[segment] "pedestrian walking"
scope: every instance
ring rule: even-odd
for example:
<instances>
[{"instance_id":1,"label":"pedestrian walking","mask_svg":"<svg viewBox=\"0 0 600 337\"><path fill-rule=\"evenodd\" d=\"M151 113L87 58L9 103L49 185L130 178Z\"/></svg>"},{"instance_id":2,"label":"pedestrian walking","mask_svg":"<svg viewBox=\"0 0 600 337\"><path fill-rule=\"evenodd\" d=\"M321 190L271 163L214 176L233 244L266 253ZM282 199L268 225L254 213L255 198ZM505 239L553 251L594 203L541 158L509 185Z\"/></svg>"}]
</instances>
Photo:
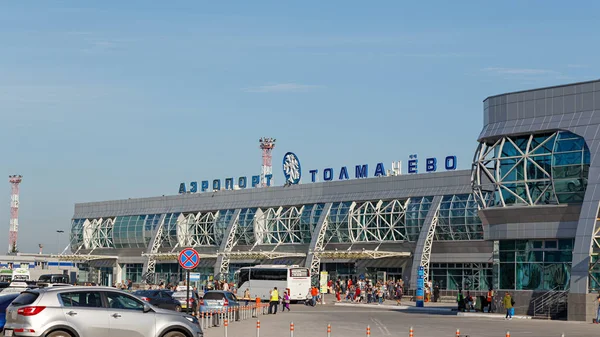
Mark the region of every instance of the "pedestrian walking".
<instances>
[{"instance_id":1,"label":"pedestrian walking","mask_svg":"<svg viewBox=\"0 0 600 337\"><path fill-rule=\"evenodd\" d=\"M270 299L268 313L271 314L275 314L277 313L277 309L279 302L279 294L276 286L270 293Z\"/></svg>"},{"instance_id":2,"label":"pedestrian walking","mask_svg":"<svg viewBox=\"0 0 600 337\"><path fill-rule=\"evenodd\" d=\"M285 312L286 308L287 309L289 313L290 309L290 297L286 290L284 293L283 299L282 312Z\"/></svg>"},{"instance_id":3,"label":"pedestrian walking","mask_svg":"<svg viewBox=\"0 0 600 337\"><path fill-rule=\"evenodd\" d=\"M514 314L514 306L515 302L513 298L511 296L509 292L507 292L504 297L503 299L503 303L506 310L506 315L505 320L512 320L512 318Z\"/></svg>"}]
</instances>

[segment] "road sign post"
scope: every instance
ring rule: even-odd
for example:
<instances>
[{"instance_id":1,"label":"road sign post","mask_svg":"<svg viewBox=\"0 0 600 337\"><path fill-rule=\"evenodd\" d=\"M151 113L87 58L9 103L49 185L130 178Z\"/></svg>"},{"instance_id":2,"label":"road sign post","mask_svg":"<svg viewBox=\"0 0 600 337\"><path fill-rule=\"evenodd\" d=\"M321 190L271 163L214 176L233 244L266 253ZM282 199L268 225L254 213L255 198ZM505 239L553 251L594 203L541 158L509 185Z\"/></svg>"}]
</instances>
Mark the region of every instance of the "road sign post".
<instances>
[{"instance_id":1,"label":"road sign post","mask_svg":"<svg viewBox=\"0 0 600 337\"><path fill-rule=\"evenodd\" d=\"M190 271L198 266L200 261L200 257L197 251L192 248L186 248L179 253L178 261L181 267L186 270L186 310L189 309L190 301Z\"/></svg>"}]
</instances>

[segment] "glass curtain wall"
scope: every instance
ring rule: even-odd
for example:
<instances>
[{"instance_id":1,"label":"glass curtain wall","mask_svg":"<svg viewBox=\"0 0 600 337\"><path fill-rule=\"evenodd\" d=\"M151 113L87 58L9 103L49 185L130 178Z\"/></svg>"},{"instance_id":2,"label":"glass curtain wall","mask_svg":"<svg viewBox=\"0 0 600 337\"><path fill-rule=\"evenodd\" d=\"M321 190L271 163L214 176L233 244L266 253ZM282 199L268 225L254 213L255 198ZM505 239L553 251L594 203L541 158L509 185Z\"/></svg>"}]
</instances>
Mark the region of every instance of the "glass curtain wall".
<instances>
[{"instance_id":1,"label":"glass curtain wall","mask_svg":"<svg viewBox=\"0 0 600 337\"><path fill-rule=\"evenodd\" d=\"M465 290L488 290L492 285L492 263L432 263L430 267L430 273L433 284L439 286L440 290L456 290L460 289Z\"/></svg>"},{"instance_id":2,"label":"glass curtain wall","mask_svg":"<svg viewBox=\"0 0 600 337\"><path fill-rule=\"evenodd\" d=\"M572 255L574 239L557 239L553 240L499 240L499 258L500 266L499 271L500 289L521 290L563 290L568 287L571 273Z\"/></svg>"},{"instance_id":3,"label":"glass curtain wall","mask_svg":"<svg viewBox=\"0 0 600 337\"><path fill-rule=\"evenodd\" d=\"M558 131L549 133L515 136L507 136L492 142L481 143L475 155L472 180L474 192L481 206L486 207L496 206L501 207L513 206L582 203L586 188L590 162L590 155L588 147L582 137L567 131ZM493 197L490 202L485 197L485 193L492 193Z\"/></svg>"}]
</instances>

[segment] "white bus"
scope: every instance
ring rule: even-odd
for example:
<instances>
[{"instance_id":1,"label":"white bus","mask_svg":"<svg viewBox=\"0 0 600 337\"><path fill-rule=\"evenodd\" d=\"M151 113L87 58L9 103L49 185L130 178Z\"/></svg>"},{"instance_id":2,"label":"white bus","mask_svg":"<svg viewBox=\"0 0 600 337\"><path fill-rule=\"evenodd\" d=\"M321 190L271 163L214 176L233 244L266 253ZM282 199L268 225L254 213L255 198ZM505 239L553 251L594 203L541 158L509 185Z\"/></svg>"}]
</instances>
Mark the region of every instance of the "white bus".
<instances>
[{"instance_id":1,"label":"white bus","mask_svg":"<svg viewBox=\"0 0 600 337\"><path fill-rule=\"evenodd\" d=\"M248 288L252 299L258 297L267 302L270 297L270 292L274 287L278 288L279 295L283 298L284 291L288 291L291 301L302 301L306 300L311 288L311 279L309 269L295 265L288 266L280 265L259 265L251 267L241 267L235 274L235 278L238 290L237 293L238 298L242 298Z\"/></svg>"},{"instance_id":2,"label":"white bus","mask_svg":"<svg viewBox=\"0 0 600 337\"><path fill-rule=\"evenodd\" d=\"M13 269L12 277L12 281L30 281L30 273L28 269L22 268L17 268Z\"/></svg>"}]
</instances>

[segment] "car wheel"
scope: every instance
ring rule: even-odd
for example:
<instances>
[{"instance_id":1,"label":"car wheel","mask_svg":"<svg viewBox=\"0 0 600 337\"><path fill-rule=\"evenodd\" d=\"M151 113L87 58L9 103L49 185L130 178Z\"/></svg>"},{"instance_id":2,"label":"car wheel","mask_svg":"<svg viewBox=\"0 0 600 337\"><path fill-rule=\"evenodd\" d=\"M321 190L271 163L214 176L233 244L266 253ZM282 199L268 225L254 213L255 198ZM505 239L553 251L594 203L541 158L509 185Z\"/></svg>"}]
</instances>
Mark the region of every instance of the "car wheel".
<instances>
[{"instance_id":1,"label":"car wheel","mask_svg":"<svg viewBox=\"0 0 600 337\"><path fill-rule=\"evenodd\" d=\"M169 332L162 337L187 337L187 335L181 332L177 331L171 331L173 332Z\"/></svg>"},{"instance_id":2,"label":"car wheel","mask_svg":"<svg viewBox=\"0 0 600 337\"><path fill-rule=\"evenodd\" d=\"M181 306L177 305L176 307L175 305L175 311L180 312L181 312L182 309Z\"/></svg>"},{"instance_id":3,"label":"car wheel","mask_svg":"<svg viewBox=\"0 0 600 337\"><path fill-rule=\"evenodd\" d=\"M58 331L54 331L46 335L46 337L73 337L71 334L65 331L60 330Z\"/></svg>"}]
</instances>

